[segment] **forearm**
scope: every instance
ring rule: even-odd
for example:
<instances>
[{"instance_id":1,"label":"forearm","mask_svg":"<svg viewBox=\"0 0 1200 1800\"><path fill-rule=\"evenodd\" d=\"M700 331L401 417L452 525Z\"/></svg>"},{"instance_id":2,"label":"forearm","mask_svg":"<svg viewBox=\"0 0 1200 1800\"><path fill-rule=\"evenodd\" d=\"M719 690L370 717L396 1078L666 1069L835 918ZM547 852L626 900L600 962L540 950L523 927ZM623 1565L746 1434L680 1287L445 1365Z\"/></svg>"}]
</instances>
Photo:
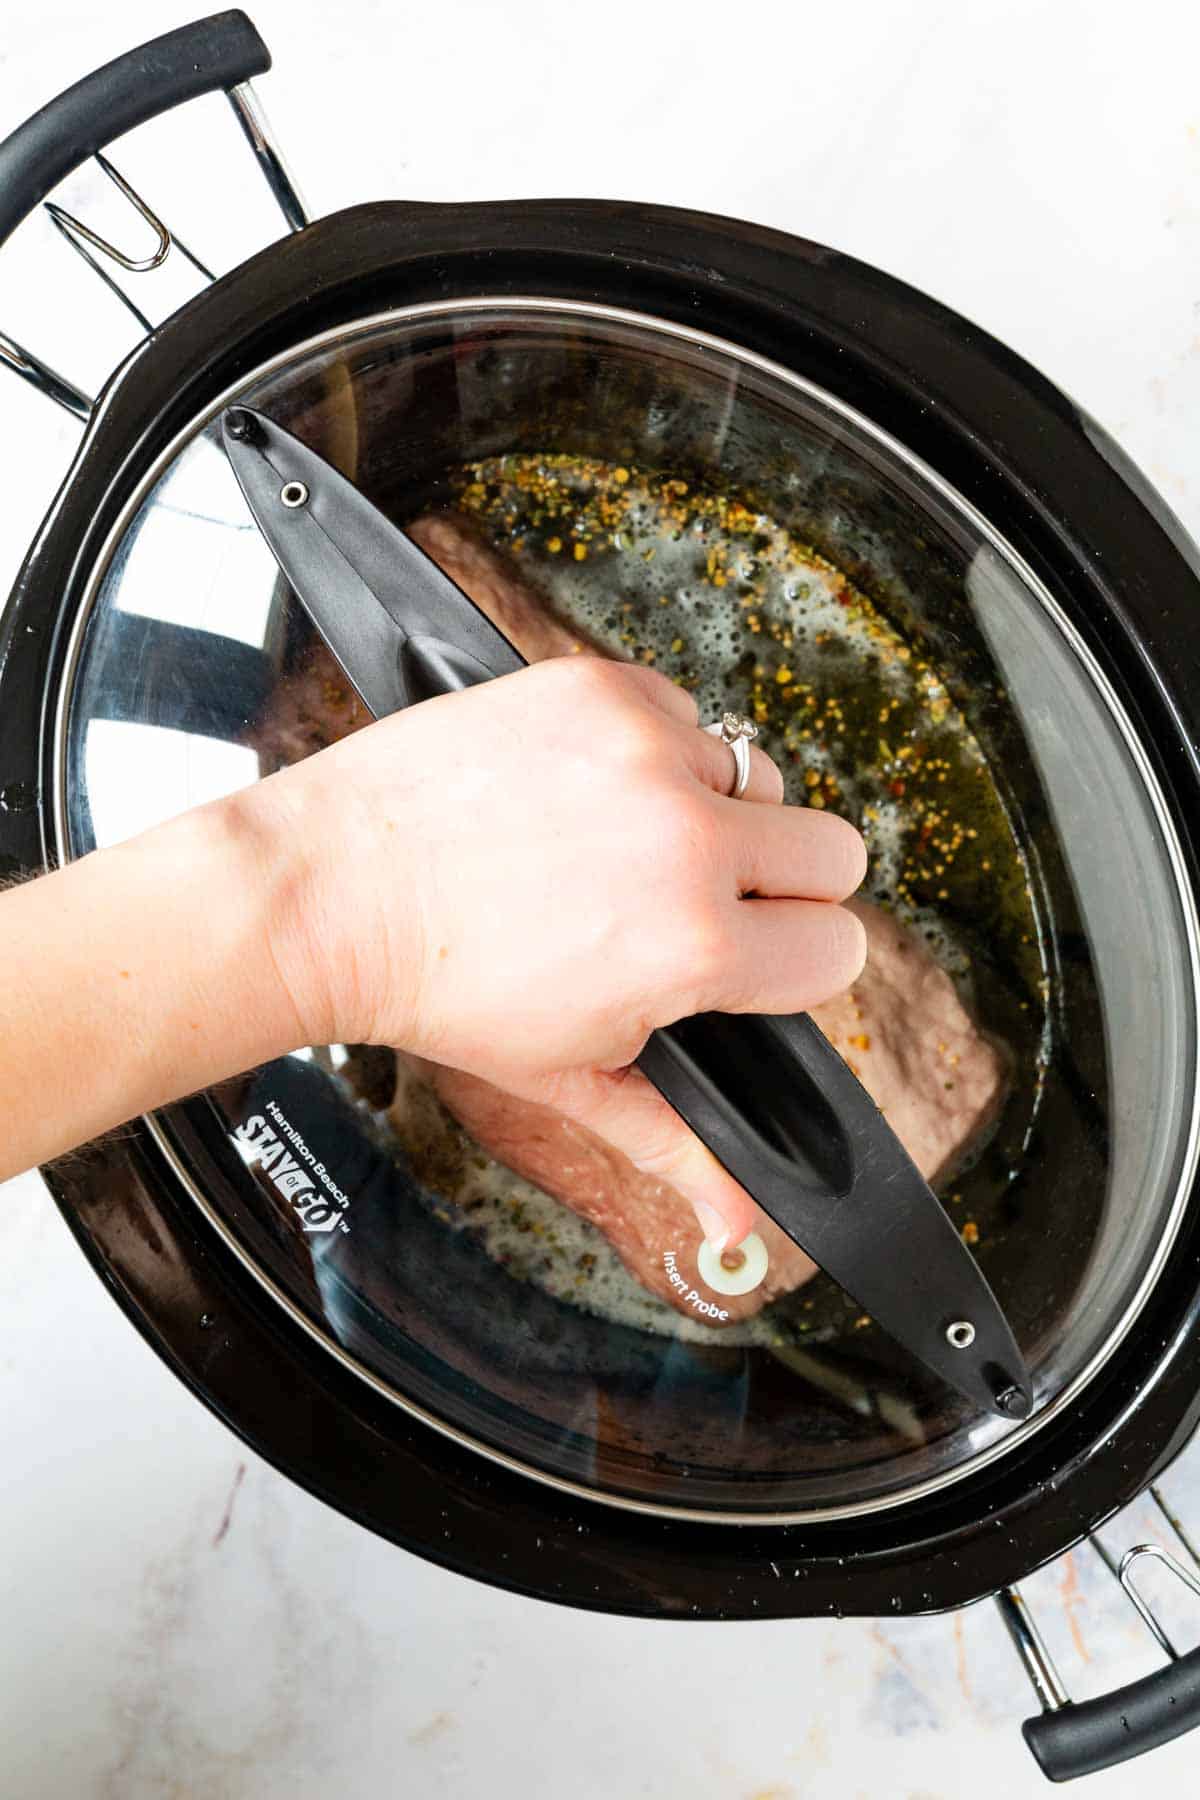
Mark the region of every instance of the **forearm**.
<instances>
[{"instance_id":1,"label":"forearm","mask_svg":"<svg viewBox=\"0 0 1200 1800\"><path fill-rule=\"evenodd\" d=\"M696 1204L714 1245L746 1235L752 1203L632 1065L653 1027L705 1010L801 1011L848 987L863 967L864 928L838 904L863 878L863 840L832 813L778 807L782 778L764 762L754 805L729 799L728 750L697 730L694 702L653 671L566 657L398 713L216 804L0 897L0 1177L47 1160L128 1119L307 1043L364 1042L392 1045L570 1115Z\"/></svg>"},{"instance_id":2,"label":"forearm","mask_svg":"<svg viewBox=\"0 0 1200 1800\"><path fill-rule=\"evenodd\" d=\"M4 946L5 974L0 989L0 1179L47 1160L139 1114L297 1046L302 1030L271 956L273 882L268 849L254 828L250 811L236 802L223 802L184 816L121 846L101 851L0 896L0 942Z\"/></svg>"}]
</instances>

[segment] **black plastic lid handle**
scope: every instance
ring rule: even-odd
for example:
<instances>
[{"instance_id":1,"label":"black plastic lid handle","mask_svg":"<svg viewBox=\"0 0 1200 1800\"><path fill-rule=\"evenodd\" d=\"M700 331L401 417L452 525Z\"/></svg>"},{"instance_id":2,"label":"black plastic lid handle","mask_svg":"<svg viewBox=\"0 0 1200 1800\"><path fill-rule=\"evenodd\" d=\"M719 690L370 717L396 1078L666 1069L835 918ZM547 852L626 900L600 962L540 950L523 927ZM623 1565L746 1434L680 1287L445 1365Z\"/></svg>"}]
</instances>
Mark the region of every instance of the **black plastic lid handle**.
<instances>
[{"instance_id":1,"label":"black plastic lid handle","mask_svg":"<svg viewBox=\"0 0 1200 1800\"><path fill-rule=\"evenodd\" d=\"M876 1106L811 1019L705 1014L653 1032L638 1060L641 1069L720 1161L785 1232L835 1278L911 1355L982 1409L1016 1422L1028 1416L1034 1402L1030 1379L1006 1319L958 1233ZM519 670L523 659L483 612L374 503L312 449L261 413L239 405L222 416L224 449L257 524L296 596L369 710L378 718L421 700Z\"/></svg>"},{"instance_id":2,"label":"black plastic lid handle","mask_svg":"<svg viewBox=\"0 0 1200 1800\"><path fill-rule=\"evenodd\" d=\"M271 68L271 54L248 16L241 10L228 10L175 29L123 54L81 79L48 103L0 143L0 246L53 188L112 140L187 101L208 93L230 89Z\"/></svg>"}]
</instances>

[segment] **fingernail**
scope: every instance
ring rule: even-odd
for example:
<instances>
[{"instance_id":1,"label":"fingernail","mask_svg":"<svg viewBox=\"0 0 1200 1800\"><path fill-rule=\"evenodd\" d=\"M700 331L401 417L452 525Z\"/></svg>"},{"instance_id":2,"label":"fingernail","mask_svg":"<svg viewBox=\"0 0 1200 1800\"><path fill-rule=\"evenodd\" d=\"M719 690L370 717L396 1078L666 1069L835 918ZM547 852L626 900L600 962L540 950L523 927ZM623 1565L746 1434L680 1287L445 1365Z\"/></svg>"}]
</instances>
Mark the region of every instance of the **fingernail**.
<instances>
[{"instance_id":1,"label":"fingernail","mask_svg":"<svg viewBox=\"0 0 1200 1800\"><path fill-rule=\"evenodd\" d=\"M707 1241L715 1253L719 1254L727 1246L731 1233L725 1220L714 1207L703 1201L693 1201L693 1209Z\"/></svg>"}]
</instances>

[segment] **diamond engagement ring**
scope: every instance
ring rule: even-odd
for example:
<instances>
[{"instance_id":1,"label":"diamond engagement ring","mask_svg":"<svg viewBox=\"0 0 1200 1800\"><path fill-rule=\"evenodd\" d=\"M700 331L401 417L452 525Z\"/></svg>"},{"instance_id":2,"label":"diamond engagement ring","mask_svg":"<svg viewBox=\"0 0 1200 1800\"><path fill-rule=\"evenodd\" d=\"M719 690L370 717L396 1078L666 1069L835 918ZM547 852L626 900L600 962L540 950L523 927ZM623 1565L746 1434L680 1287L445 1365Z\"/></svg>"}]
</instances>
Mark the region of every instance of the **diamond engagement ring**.
<instances>
[{"instance_id":1,"label":"diamond engagement ring","mask_svg":"<svg viewBox=\"0 0 1200 1800\"><path fill-rule=\"evenodd\" d=\"M757 726L749 719L736 711L725 711L720 720L701 728L708 734L718 737L731 749L734 759L734 775L729 797L740 797L744 794L749 781L751 766L749 744L758 734Z\"/></svg>"}]
</instances>

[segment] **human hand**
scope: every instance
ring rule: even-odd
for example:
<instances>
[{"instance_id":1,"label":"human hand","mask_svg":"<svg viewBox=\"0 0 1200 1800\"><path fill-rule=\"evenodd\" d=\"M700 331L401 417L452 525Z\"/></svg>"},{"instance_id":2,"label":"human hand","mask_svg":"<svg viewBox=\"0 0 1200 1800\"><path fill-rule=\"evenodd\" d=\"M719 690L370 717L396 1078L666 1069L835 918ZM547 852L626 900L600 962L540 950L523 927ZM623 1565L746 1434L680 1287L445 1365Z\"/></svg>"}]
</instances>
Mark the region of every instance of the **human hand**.
<instances>
[{"instance_id":1,"label":"human hand","mask_svg":"<svg viewBox=\"0 0 1200 1800\"><path fill-rule=\"evenodd\" d=\"M756 749L746 798L729 799L729 748L699 731L692 698L653 671L580 657L556 659L475 689L431 701L357 733L238 797L272 873L271 955L306 1040L389 1043L571 1115L690 1200L712 1242L741 1241L755 1216L751 1202L632 1064L652 1029L700 1011L790 1012L806 1009L849 986L863 966L863 925L839 904L863 879L866 852L855 829L829 813L782 807L779 771Z\"/></svg>"}]
</instances>

